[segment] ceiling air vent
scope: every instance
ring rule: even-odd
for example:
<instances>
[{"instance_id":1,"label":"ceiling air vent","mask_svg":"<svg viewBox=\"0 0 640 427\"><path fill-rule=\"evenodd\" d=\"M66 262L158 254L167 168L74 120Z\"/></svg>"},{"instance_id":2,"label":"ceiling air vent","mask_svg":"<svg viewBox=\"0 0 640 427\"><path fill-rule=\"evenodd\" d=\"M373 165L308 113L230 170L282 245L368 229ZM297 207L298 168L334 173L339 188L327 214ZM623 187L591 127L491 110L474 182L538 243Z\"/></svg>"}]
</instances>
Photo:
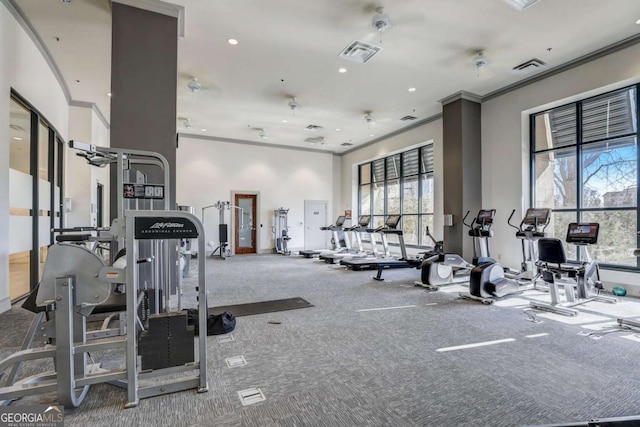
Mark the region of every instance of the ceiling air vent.
<instances>
[{"instance_id":1,"label":"ceiling air vent","mask_svg":"<svg viewBox=\"0 0 640 427\"><path fill-rule=\"evenodd\" d=\"M545 62L537 58L532 59L527 61L523 63L512 68L511 73L519 75L523 75L530 74L539 70L544 69L548 67L548 63Z\"/></svg>"},{"instance_id":2,"label":"ceiling air vent","mask_svg":"<svg viewBox=\"0 0 640 427\"><path fill-rule=\"evenodd\" d=\"M352 61L361 63L365 63L382 50L382 48L362 41L356 40L352 42L337 55L340 57Z\"/></svg>"},{"instance_id":3,"label":"ceiling air vent","mask_svg":"<svg viewBox=\"0 0 640 427\"><path fill-rule=\"evenodd\" d=\"M26 130L22 127L18 125L12 124L9 125L10 129L11 129L18 132L26 132Z\"/></svg>"},{"instance_id":4,"label":"ceiling air vent","mask_svg":"<svg viewBox=\"0 0 640 427\"><path fill-rule=\"evenodd\" d=\"M310 137L305 139L304 141L309 143L312 144L323 144L324 142L324 137L320 137Z\"/></svg>"},{"instance_id":5,"label":"ceiling air vent","mask_svg":"<svg viewBox=\"0 0 640 427\"><path fill-rule=\"evenodd\" d=\"M324 128L321 126L317 125L313 125L311 124L306 127L307 130L316 131L322 130Z\"/></svg>"},{"instance_id":6,"label":"ceiling air vent","mask_svg":"<svg viewBox=\"0 0 640 427\"><path fill-rule=\"evenodd\" d=\"M410 121L417 120L417 117L409 115L408 115L401 118L400 117L400 121Z\"/></svg>"},{"instance_id":7,"label":"ceiling air vent","mask_svg":"<svg viewBox=\"0 0 640 427\"><path fill-rule=\"evenodd\" d=\"M346 147L353 146L353 144L349 142L345 142L341 144L341 146Z\"/></svg>"}]
</instances>

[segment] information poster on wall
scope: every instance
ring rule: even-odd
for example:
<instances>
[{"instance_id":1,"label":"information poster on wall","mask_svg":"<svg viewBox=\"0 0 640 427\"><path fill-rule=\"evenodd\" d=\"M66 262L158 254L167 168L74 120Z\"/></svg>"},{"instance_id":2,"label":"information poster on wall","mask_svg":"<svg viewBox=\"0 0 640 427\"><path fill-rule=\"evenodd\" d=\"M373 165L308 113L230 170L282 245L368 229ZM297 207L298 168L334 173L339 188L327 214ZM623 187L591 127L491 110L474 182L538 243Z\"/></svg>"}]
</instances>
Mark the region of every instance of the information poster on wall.
<instances>
[{"instance_id":1,"label":"information poster on wall","mask_svg":"<svg viewBox=\"0 0 640 427\"><path fill-rule=\"evenodd\" d=\"M352 210L345 210L345 219L352 219Z\"/></svg>"}]
</instances>

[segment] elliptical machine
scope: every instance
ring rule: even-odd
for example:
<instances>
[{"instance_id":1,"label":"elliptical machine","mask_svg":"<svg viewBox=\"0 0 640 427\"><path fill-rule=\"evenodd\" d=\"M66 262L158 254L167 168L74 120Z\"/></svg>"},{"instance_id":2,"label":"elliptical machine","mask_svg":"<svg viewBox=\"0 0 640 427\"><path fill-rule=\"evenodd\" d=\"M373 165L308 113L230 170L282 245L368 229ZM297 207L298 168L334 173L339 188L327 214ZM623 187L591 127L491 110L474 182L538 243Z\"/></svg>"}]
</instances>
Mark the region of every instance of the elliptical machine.
<instances>
[{"instance_id":1,"label":"elliptical machine","mask_svg":"<svg viewBox=\"0 0 640 427\"><path fill-rule=\"evenodd\" d=\"M469 228L468 234L473 238L473 264L469 263L458 254L444 253L440 253L431 257L425 258L421 265L421 281L415 281L414 284L432 290L437 290L442 286L462 283L468 281L471 270L478 264L491 263L495 263L494 259L490 257L488 239L493 236L493 232L491 228L495 214L495 209L488 210L480 210L478 214L469 225L465 221L471 211L467 211L462 221L463 224Z\"/></svg>"},{"instance_id":2,"label":"elliptical machine","mask_svg":"<svg viewBox=\"0 0 640 427\"><path fill-rule=\"evenodd\" d=\"M476 300L486 304L492 304L496 298L500 298L534 288L537 280L541 275L535 264L537 260L537 249L536 242L546 236L545 230L550 221L550 209L544 208L529 208L519 226L515 226L510 222L516 210L514 208L507 222L511 227L516 228L516 237L521 240L523 259L520 272L510 275L505 272L505 268L497 262L482 264L473 268L470 275L469 288L469 293L459 294L463 298Z\"/></svg>"}]
</instances>

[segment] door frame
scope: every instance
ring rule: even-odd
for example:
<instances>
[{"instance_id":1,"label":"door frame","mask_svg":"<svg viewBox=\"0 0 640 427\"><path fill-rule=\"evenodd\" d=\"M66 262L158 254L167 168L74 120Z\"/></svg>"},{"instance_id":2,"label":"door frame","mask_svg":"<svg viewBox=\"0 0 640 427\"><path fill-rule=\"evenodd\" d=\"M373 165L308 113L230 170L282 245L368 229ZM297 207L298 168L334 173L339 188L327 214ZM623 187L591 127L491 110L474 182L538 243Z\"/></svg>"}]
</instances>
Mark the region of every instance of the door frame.
<instances>
[{"instance_id":1,"label":"door frame","mask_svg":"<svg viewBox=\"0 0 640 427\"><path fill-rule=\"evenodd\" d=\"M326 200L304 200L304 248L309 250L320 249L312 247L307 248L307 235L308 231L307 228L308 218L306 217L307 213L307 206L312 203L323 204L324 206L324 213L325 221L330 221L328 214L329 211L328 206L329 202ZM325 243L322 248L327 248L326 241L327 240L325 237ZM332 222L328 222L323 225L328 225Z\"/></svg>"},{"instance_id":2,"label":"door frame","mask_svg":"<svg viewBox=\"0 0 640 427\"><path fill-rule=\"evenodd\" d=\"M256 227L255 240L256 254L261 253L260 247L261 237L263 226L260 213L261 211L261 202L260 191L253 191L249 190L245 191L235 190L230 191L230 198L231 204L235 204L235 198L237 194L242 195L249 195L256 196L256 208L255 217ZM238 210L232 207L230 214L230 223L233 224L233 233L229 233L229 247L231 251L231 255L236 255L235 250L236 245L235 238L236 232L235 227Z\"/></svg>"}]
</instances>

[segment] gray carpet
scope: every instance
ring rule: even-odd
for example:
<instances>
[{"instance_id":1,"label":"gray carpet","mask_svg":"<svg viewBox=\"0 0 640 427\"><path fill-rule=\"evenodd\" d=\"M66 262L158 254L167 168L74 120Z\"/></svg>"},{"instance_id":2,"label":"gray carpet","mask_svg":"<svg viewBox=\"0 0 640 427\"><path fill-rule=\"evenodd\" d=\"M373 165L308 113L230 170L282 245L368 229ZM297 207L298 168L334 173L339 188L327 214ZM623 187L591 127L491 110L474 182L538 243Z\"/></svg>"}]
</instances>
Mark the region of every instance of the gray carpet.
<instances>
[{"instance_id":1,"label":"gray carpet","mask_svg":"<svg viewBox=\"0 0 640 427\"><path fill-rule=\"evenodd\" d=\"M136 409L122 410L126 392L107 385L93 386L83 406L66 412L66 426L133 426L137 425L204 426L508 426L578 421L593 418L640 414L640 372L637 368L640 344L613 332L596 341L577 335L581 327L548 320L539 324L529 323L520 308L486 306L457 298L457 293L428 292L410 285L420 274L414 269L387 271L384 276L394 282L373 282L371 271L355 272L329 268L327 264L304 258L265 255L231 257L224 261L208 259L209 306L298 297L311 301L316 307L238 318L232 342L219 343L216 337L209 337L209 393L200 394L190 391L143 400ZM21 344L13 336L26 328L28 320L15 309L0 316L0 328L14 332L0 338L3 356ZM243 407L236 392L254 387L260 388L267 400ZM496 345L437 353L440 348L509 338L514 340ZM195 275L185 281L184 306L195 306ZM25 398L13 404L55 403L55 394ZM227 368L225 358L243 355L247 366ZM387 310L357 311L385 307L405 307Z\"/></svg>"}]
</instances>

